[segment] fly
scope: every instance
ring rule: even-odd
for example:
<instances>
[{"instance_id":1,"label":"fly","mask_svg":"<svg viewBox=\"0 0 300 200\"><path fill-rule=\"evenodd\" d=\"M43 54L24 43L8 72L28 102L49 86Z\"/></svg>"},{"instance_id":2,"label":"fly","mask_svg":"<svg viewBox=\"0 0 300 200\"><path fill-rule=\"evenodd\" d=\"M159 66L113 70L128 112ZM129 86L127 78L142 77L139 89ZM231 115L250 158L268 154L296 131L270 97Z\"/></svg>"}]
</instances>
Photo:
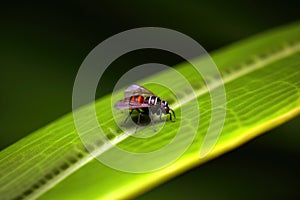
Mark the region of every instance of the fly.
<instances>
[{"instance_id":1,"label":"fly","mask_svg":"<svg viewBox=\"0 0 300 200\"><path fill-rule=\"evenodd\" d=\"M128 87L125 91L125 98L116 102L114 106L116 108L114 109L123 110L129 110L129 114L125 121L126 122L129 116L131 116L135 109L138 113L138 119L137 124L140 124L140 119L141 115L149 115L152 120L152 115L156 114L157 115L161 118L162 114L167 115L169 115L170 119L170 121L174 122L172 119L172 114L176 120L176 117L174 111L170 108L167 102L167 101L161 99L150 91L143 87L135 84L133 84ZM153 123L152 121L151 119L151 123Z\"/></svg>"}]
</instances>

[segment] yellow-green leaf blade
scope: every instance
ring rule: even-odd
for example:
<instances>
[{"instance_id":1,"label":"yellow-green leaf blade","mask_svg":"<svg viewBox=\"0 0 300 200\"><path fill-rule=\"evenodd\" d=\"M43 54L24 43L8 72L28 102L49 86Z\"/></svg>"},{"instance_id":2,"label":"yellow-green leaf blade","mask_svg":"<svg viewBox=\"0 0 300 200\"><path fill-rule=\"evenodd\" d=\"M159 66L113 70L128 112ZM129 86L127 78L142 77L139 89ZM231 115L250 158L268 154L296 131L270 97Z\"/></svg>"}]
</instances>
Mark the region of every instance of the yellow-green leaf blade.
<instances>
[{"instance_id":1,"label":"yellow-green leaf blade","mask_svg":"<svg viewBox=\"0 0 300 200\"><path fill-rule=\"evenodd\" d=\"M67 198L71 199L112 198L123 198L136 195L187 169L204 162L235 147L299 114L300 102L299 98L300 78L299 68L300 64L299 47L300 26L295 24L237 44L215 53L213 56L224 77L227 99L227 113L226 122L220 138L214 150L205 159L199 159L199 152L205 128L209 118L204 114L204 120L200 121L199 133L194 143L182 157L172 165L153 173L141 174L134 174L119 172L100 164L97 160L93 159L87 154L76 133L71 115L68 115L18 142L0 153L1 164L0 195L5 199L20 197L36 197L42 194L41 199ZM161 136L143 143L133 141L129 138L124 138L119 145L142 152L145 148L149 150L159 142L163 143L165 138L175 133L165 130ZM114 140L118 137L113 130L116 126L107 113L98 113L99 118L108 120L106 127L108 136ZM209 113L209 93L199 92L198 102L199 101L201 113ZM97 101L96 107L110 109L110 95ZM184 63L176 69L188 77L192 74ZM167 72L162 73L151 77L152 80L160 78L169 78ZM167 122L165 129L170 130L173 124ZM158 87L153 86L151 90L160 91ZM188 102L180 106L190 107ZM162 96L169 96L167 92ZM98 147L96 140L94 146ZM179 112L178 108L174 111Z\"/></svg>"}]
</instances>

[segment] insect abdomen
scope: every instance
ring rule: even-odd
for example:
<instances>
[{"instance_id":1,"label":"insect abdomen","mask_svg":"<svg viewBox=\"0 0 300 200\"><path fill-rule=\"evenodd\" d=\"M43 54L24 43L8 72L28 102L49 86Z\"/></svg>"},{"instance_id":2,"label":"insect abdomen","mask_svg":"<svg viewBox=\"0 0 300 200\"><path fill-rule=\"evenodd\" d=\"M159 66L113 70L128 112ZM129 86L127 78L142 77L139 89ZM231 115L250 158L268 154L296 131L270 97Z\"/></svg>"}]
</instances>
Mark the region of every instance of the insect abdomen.
<instances>
[{"instance_id":1,"label":"insect abdomen","mask_svg":"<svg viewBox=\"0 0 300 200\"><path fill-rule=\"evenodd\" d=\"M150 96L145 99L145 103L148 103L150 105L160 105L161 103L161 99L159 97L155 96Z\"/></svg>"},{"instance_id":2,"label":"insect abdomen","mask_svg":"<svg viewBox=\"0 0 300 200\"><path fill-rule=\"evenodd\" d=\"M135 103L144 103L144 97L140 95L135 95L137 96L131 96L130 99L130 103L134 104Z\"/></svg>"}]
</instances>

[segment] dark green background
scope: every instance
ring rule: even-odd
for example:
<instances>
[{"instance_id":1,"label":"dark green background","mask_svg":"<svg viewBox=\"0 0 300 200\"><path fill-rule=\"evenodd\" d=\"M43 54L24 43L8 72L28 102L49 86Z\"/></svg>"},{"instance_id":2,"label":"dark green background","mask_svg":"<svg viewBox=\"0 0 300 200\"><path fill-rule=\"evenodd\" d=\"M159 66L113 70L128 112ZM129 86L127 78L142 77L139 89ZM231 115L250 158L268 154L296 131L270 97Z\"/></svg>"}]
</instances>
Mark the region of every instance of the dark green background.
<instances>
[{"instance_id":1,"label":"dark green background","mask_svg":"<svg viewBox=\"0 0 300 200\"><path fill-rule=\"evenodd\" d=\"M0 149L4 148L37 129L71 111L71 99L73 83L77 71L86 55L97 45L106 38L127 29L146 26L156 26L174 29L192 37L205 47L209 52L262 31L300 19L299 4L295 1L274 2L270 1L219 1L160 1L154 0L148 3L136 1L108 2L77 0L79 1L63 1L56 3L48 1L9 1L0 3L0 71L1 104ZM175 198L179 199L197 197L203 199L280 199L288 197L299 197L297 175L299 175L296 163L299 162L299 118L269 133L230 153L185 174L144 195L139 199L165 198ZM96 95L99 96L108 93L119 76L131 67L141 63L156 62L173 65L181 61L178 57L157 51L138 51L127 55L117 60L102 79L105 89Z\"/></svg>"}]
</instances>

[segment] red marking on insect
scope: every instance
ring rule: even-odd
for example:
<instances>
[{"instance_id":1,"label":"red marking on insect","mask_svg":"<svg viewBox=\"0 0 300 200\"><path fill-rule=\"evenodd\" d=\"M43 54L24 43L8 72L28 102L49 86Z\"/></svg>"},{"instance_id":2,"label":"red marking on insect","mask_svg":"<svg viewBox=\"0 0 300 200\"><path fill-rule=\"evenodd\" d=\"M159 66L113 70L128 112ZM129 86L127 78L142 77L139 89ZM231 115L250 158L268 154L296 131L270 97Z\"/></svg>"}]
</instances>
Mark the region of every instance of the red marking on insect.
<instances>
[{"instance_id":1,"label":"red marking on insect","mask_svg":"<svg viewBox=\"0 0 300 200\"><path fill-rule=\"evenodd\" d=\"M143 115L150 115L150 117L154 114L159 115L161 119L162 114L170 116L170 120L173 121L172 118L172 114L176 120L175 112L171 109L166 101L162 100L157 96L152 93L152 92L141 86L133 84L128 87L125 91L125 98L115 103L114 107L119 110L124 110L128 109L130 114L129 115L126 119L130 116L133 112L135 110L139 113L138 120L138 125L140 122L140 116Z\"/></svg>"},{"instance_id":2,"label":"red marking on insect","mask_svg":"<svg viewBox=\"0 0 300 200\"><path fill-rule=\"evenodd\" d=\"M144 101L144 97L140 95L139 95L137 99L138 104L139 103L143 103Z\"/></svg>"},{"instance_id":3,"label":"red marking on insect","mask_svg":"<svg viewBox=\"0 0 300 200\"><path fill-rule=\"evenodd\" d=\"M131 104L132 103L135 102L135 96L132 96L130 99Z\"/></svg>"}]
</instances>

